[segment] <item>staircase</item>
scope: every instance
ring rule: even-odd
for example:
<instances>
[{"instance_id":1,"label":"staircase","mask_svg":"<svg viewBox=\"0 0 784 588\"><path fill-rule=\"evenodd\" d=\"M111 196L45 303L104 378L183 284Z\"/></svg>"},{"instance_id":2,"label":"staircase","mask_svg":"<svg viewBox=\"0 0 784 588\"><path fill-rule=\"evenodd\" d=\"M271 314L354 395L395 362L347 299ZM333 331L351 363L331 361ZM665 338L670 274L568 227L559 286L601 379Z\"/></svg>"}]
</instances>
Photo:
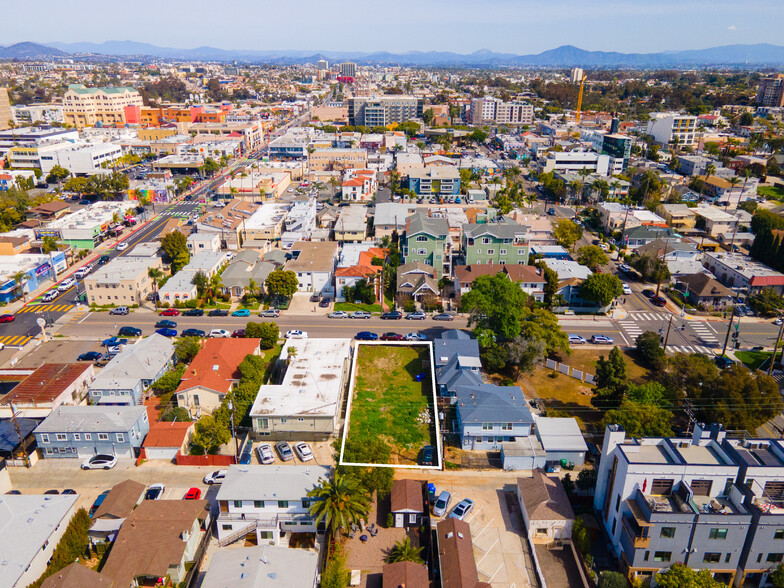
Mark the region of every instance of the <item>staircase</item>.
<instances>
[{"instance_id":1,"label":"staircase","mask_svg":"<svg viewBox=\"0 0 784 588\"><path fill-rule=\"evenodd\" d=\"M243 527L229 535L220 540L219 540L218 544L220 547L224 547L245 536L249 533L255 531L257 527L258 521L250 521L249 524Z\"/></svg>"}]
</instances>

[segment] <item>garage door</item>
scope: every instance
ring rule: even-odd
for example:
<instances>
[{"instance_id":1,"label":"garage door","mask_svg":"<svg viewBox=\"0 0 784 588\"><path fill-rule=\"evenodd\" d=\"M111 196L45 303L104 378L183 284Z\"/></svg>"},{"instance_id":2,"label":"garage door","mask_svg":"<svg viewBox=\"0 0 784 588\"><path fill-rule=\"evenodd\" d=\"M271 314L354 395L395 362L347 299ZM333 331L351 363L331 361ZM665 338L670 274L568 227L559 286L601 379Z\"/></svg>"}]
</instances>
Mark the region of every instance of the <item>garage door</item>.
<instances>
[{"instance_id":1,"label":"garage door","mask_svg":"<svg viewBox=\"0 0 784 588\"><path fill-rule=\"evenodd\" d=\"M768 481L765 485L764 491L764 495L775 501L780 501L784 500L784 482L778 481Z\"/></svg>"},{"instance_id":2,"label":"garage door","mask_svg":"<svg viewBox=\"0 0 784 588\"><path fill-rule=\"evenodd\" d=\"M710 496L710 492L712 487L712 480L692 480L690 486L692 490L694 495L699 496Z\"/></svg>"},{"instance_id":3,"label":"garage door","mask_svg":"<svg viewBox=\"0 0 784 588\"><path fill-rule=\"evenodd\" d=\"M651 494L656 495L670 495L672 491L673 483L673 479L653 479L651 486Z\"/></svg>"}]
</instances>

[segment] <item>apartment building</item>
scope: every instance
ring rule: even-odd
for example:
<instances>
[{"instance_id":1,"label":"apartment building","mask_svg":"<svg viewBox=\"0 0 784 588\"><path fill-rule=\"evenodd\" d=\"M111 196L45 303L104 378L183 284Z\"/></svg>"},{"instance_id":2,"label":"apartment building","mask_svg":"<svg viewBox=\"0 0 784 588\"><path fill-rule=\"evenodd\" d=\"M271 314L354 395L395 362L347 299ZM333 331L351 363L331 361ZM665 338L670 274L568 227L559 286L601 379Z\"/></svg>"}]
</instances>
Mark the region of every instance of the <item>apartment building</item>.
<instances>
[{"instance_id":1,"label":"apartment building","mask_svg":"<svg viewBox=\"0 0 784 588\"><path fill-rule=\"evenodd\" d=\"M784 275L745 255L720 252L704 252L702 260L703 265L724 285L734 289L744 290L750 295L760 292L764 288L770 288L779 294L784 293Z\"/></svg>"},{"instance_id":2,"label":"apartment building","mask_svg":"<svg viewBox=\"0 0 784 588\"><path fill-rule=\"evenodd\" d=\"M3 87L0 87L0 130L8 129L15 120L14 116L12 112L7 88Z\"/></svg>"},{"instance_id":3,"label":"apartment building","mask_svg":"<svg viewBox=\"0 0 784 588\"><path fill-rule=\"evenodd\" d=\"M436 281L444 275L451 275L452 252L451 241L449 237L449 226L445 218L430 218L420 212L408 218L403 242L402 251L406 264L416 262L434 268L436 272Z\"/></svg>"},{"instance_id":4,"label":"apartment building","mask_svg":"<svg viewBox=\"0 0 784 588\"><path fill-rule=\"evenodd\" d=\"M339 67L340 77L346 77L355 78L356 76L357 68L356 63L350 62L340 63Z\"/></svg>"},{"instance_id":5,"label":"apartment building","mask_svg":"<svg viewBox=\"0 0 784 588\"><path fill-rule=\"evenodd\" d=\"M589 151L565 151L561 152L553 151L549 151L544 158L539 160L539 166L542 173L552 172L571 173L576 173L584 169L602 176L608 176L611 172L611 160L610 156Z\"/></svg>"},{"instance_id":6,"label":"apartment building","mask_svg":"<svg viewBox=\"0 0 784 588\"><path fill-rule=\"evenodd\" d=\"M460 194L460 186L461 184L459 170L455 167L451 165L435 166L423 168L413 168L409 170L408 181L409 189L413 190L417 195L428 197L435 196L456 196Z\"/></svg>"},{"instance_id":7,"label":"apartment building","mask_svg":"<svg viewBox=\"0 0 784 588\"><path fill-rule=\"evenodd\" d=\"M527 264L529 255L530 246L526 227L513 222L497 222L493 223L471 224L463 225L462 248L466 264Z\"/></svg>"},{"instance_id":8,"label":"apartment building","mask_svg":"<svg viewBox=\"0 0 784 588\"><path fill-rule=\"evenodd\" d=\"M666 146L672 141L677 140L679 146L693 146L696 139L697 116L672 113L652 113L647 124L646 133L653 136L656 143Z\"/></svg>"},{"instance_id":9,"label":"apartment building","mask_svg":"<svg viewBox=\"0 0 784 588\"><path fill-rule=\"evenodd\" d=\"M103 266L85 278L84 282L89 304L104 305L127 306L134 304L142 304L146 298L153 290L152 280L148 276L148 269L152 267L162 268L162 261L160 257L148 258L128 258L120 257Z\"/></svg>"},{"instance_id":10,"label":"apartment building","mask_svg":"<svg viewBox=\"0 0 784 588\"><path fill-rule=\"evenodd\" d=\"M363 149L354 149L350 148L340 149L327 148L325 149L317 149L309 153L307 157L308 169L311 172L338 171L357 168L367 168L367 151Z\"/></svg>"},{"instance_id":11,"label":"apartment building","mask_svg":"<svg viewBox=\"0 0 784 588\"><path fill-rule=\"evenodd\" d=\"M757 105L769 107L784 107L784 74L775 74L777 75L761 78L759 82L757 94Z\"/></svg>"},{"instance_id":12,"label":"apartment building","mask_svg":"<svg viewBox=\"0 0 784 588\"><path fill-rule=\"evenodd\" d=\"M189 125L188 132L197 136L207 136L212 135L220 137L240 137L242 140L242 148L244 153L259 148L264 138L263 128L261 123L234 123L212 122L200 122Z\"/></svg>"},{"instance_id":13,"label":"apartment building","mask_svg":"<svg viewBox=\"0 0 784 588\"><path fill-rule=\"evenodd\" d=\"M423 99L413 96L394 95L392 96L366 97L353 97L348 99L348 117L350 126L367 126L371 127L386 126L393 123L402 123L414 119L422 119L424 104Z\"/></svg>"},{"instance_id":14,"label":"apartment building","mask_svg":"<svg viewBox=\"0 0 784 588\"><path fill-rule=\"evenodd\" d=\"M485 97L472 99L470 105L471 123L474 125L480 125L488 123L503 124L514 124L529 125L533 124L534 116L534 112L533 105L527 102L514 101L512 102L505 102L499 98Z\"/></svg>"},{"instance_id":15,"label":"apartment building","mask_svg":"<svg viewBox=\"0 0 784 588\"><path fill-rule=\"evenodd\" d=\"M340 209L339 216L333 228L333 232L334 240L341 243L352 242L359 242L364 241L367 236L367 221L366 217L368 209L362 205L351 205Z\"/></svg>"},{"instance_id":16,"label":"apartment building","mask_svg":"<svg viewBox=\"0 0 784 588\"><path fill-rule=\"evenodd\" d=\"M376 171L371 169L349 169L344 171L341 187L341 199L344 201L369 201L375 196L378 186Z\"/></svg>"},{"instance_id":17,"label":"apartment building","mask_svg":"<svg viewBox=\"0 0 784 588\"><path fill-rule=\"evenodd\" d=\"M293 271L297 274L299 291L311 292L322 295L331 295L334 290L334 272L337 259L339 243L333 242L321 242L299 241L292 245L291 253L292 257L285 265L285 270Z\"/></svg>"},{"instance_id":18,"label":"apartment building","mask_svg":"<svg viewBox=\"0 0 784 588\"><path fill-rule=\"evenodd\" d=\"M142 98L137 90L129 87L118 87L88 88L81 84L71 84L63 97L63 114L65 123L80 129L84 127L94 126L98 123L109 126L123 125L127 122L126 115L126 107L140 107L144 104Z\"/></svg>"},{"instance_id":19,"label":"apartment building","mask_svg":"<svg viewBox=\"0 0 784 588\"><path fill-rule=\"evenodd\" d=\"M593 149L598 153L610 156L613 173L620 173L627 168L631 154L632 138L626 135L598 130L581 130L581 139L591 142Z\"/></svg>"}]
</instances>

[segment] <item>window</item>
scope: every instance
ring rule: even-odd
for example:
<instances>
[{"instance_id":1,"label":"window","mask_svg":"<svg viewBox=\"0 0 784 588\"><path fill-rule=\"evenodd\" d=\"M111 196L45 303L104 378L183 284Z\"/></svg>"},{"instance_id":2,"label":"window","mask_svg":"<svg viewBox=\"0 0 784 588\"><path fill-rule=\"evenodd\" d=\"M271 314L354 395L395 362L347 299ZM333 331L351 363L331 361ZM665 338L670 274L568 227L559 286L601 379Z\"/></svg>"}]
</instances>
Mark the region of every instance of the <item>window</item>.
<instances>
[{"instance_id":1,"label":"window","mask_svg":"<svg viewBox=\"0 0 784 588\"><path fill-rule=\"evenodd\" d=\"M78 433L74 433L74 435L73 436L75 441L80 441L81 439L81 435Z\"/></svg>"},{"instance_id":2,"label":"window","mask_svg":"<svg viewBox=\"0 0 784 588\"><path fill-rule=\"evenodd\" d=\"M488 255L494 255L494 249L488 249L487 252Z\"/></svg>"},{"instance_id":3,"label":"window","mask_svg":"<svg viewBox=\"0 0 784 588\"><path fill-rule=\"evenodd\" d=\"M766 561L770 563L780 563L784 557L784 553L769 553L767 556Z\"/></svg>"},{"instance_id":4,"label":"window","mask_svg":"<svg viewBox=\"0 0 784 588\"><path fill-rule=\"evenodd\" d=\"M501 426L501 430L504 431L511 431L513 426L513 424L511 423L502 423Z\"/></svg>"},{"instance_id":5,"label":"window","mask_svg":"<svg viewBox=\"0 0 784 588\"><path fill-rule=\"evenodd\" d=\"M673 538L675 535L676 528L674 527L662 527L660 534L660 537L665 538Z\"/></svg>"},{"instance_id":6,"label":"window","mask_svg":"<svg viewBox=\"0 0 784 588\"><path fill-rule=\"evenodd\" d=\"M87 441L91 440L91 433L84 433L84 439Z\"/></svg>"},{"instance_id":7,"label":"window","mask_svg":"<svg viewBox=\"0 0 784 588\"><path fill-rule=\"evenodd\" d=\"M487 237L483 237L481 240L481 243L484 244L488 244L492 243L492 241L491 239Z\"/></svg>"},{"instance_id":8,"label":"window","mask_svg":"<svg viewBox=\"0 0 784 588\"><path fill-rule=\"evenodd\" d=\"M288 508L288 501L278 501L278 508Z\"/></svg>"},{"instance_id":9,"label":"window","mask_svg":"<svg viewBox=\"0 0 784 588\"><path fill-rule=\"evenodd\" d=\"M729 551L726 555L725 559L725 563L729 563L731 559L732 553L730 552Z\"/></svg>"},{"instance_id":10,"label":"window","mask_svg":"<svg viewBox=\"0 0 784 588\"><path fill-rule=\"evenodd\" d=\"M417 249L416 255L427 255L427 250L425 249Z\"/></svg>"},{"instance_id":11,"label":"window","mask_svg":"<svg viewBox=\"0 0 784 588\"><path fill-rule=\"evenodd\" d=\"M304 422L304 417L298 417L297 420L299 422Z\"/></svg>"},{"instance_id":12,"label":"window","mask_svg":"<svg viewBox=\"0 0 784 588\"><path fill-rule=\"evenodd\" d=\"M499 254L503 256L507 254L507 250L505 249L501 249L499 252Z\"/></svg>"},{"instance_id":13,"label":"window","mask_svg":"<svg viewBox=\"0 0 784 588\"><path fill-rule=\"evenodd\" d=\"M305 508L309 508L312 502L311 500L303 499L302 502L302 507Z\"/></svg>"},{"instance_id":14,"label":"window","mask_svg":"<svg viewBox=\"0 0 784 588\"><path fill-rule=\"evenodd\" d=\"M67 441L67 434L56 433L56 440L59 441Z\"/></svg>"},{"instance_id":15,"label":"window","mask_svg":"<svg viewBox=\"0 0 784 588\"><path fill-rule=\"evenodd\" d=\"M237 500L233 501L234 508L242 508L243 503L242 502L241 500Z\"/></svg>"},{"instance_id":16,"label":"window","mask_svg":"<svg viewBox=\"0 0 784 588\"><path fill-rule=\"evenodd\" d=\"M774 533L774 539L784 539L784 529L777 529Z\"/></svg>"},{"instance_id":17,"label":"window","mask_svg":"<svg viewBox=\"0 0 784 588\"><path fill-rule=\"evenodd\" d=\"M108 434L106 433L98 433L98 440L104 441L108 440Z\"/></svg>"},{"instance_id":18,"label":"window","mask_svg":"<svg viewBox=\"0 0 784 588\"><path fill-rule=\"evenodd\" d=\"M548 532L547 528L537 528L536 532L538 535L542 535L546 536L548 533Z\"/></svg>"},{"instance_id":19,"label":"window","mask_svg":"<svg viewBox=\"0 0 784 588\"><path fill-rule=\"evenodd\" d=\"M669 562L671 559L671 552L659 551L654 552L654 562Z\"/></svg>"},{"instance_id":20,"label":"window","mask_svg":"<svg viewBox=\"0 0 784 588\"><path fill-rule=\"evenodd\" d=\"M280 423L283 424L287 423L287 418L285 417L281 417L280 419Z\"/></svg>"},{"instance_id":21,"label":"window","mask_svg":"<svg viewBox=\"0 0 784 588\"><path fill-rule=\"evenodd\" d=\"M264 539L269 540L273 539L273 532L269 531L261 531L260 534L261 539Z\"/></svg>"},{"instance_id":22,"label":"window","mask_svg":"<svg viewBox=\"0 0 784 588\"><path fill-rule=\"evenodd\" d=\"M125 440L124 434L120 433L117 433L116 435L116 439L118 443L124 443L124 438Z\"/></svg>"},{"instance_id":23,"label":"window","mask_svg":"<svg viewBox=\"0 0 784 588\"><path fill-rule=\"evenodd\" d=\"M427 242L427 237L423 235L419 235L416 237L416 241L419 242Z\"/></svg>"},{"instance_id":24,"label":"window","mask_svg":"<svg viewBox=\"0 0 784 588\"><path fill-rule=\"evenodd\" d=\"M48 434L41 434L41 442L44 443L48 443L50 442Z\"/></svg>"},{"instance_id":25,"label":"window","mask_svg":"<svg viewBox=\"0 0 784 588\"><path fill-rule=\"evenodd\" d=\"M493 423L482 423L482 430L486 431L490 431L493 430Z\"/></svg>"},{"instance_id":26,"label":"window","mask_svg":"<svg viewBox=\"0 0 784 588\"><path fill-rule=\"evenodd\" d=\"M649 559L650 552L648 551L647 550L644 554L644 558L643 559L644 561L648 561Z\"/></svg>"},{"instance_id":27,"label":"window","mask_svg":"<svg viewBox=\"0 0 784 588\"><path fill-rule=\"evenodd\" d=\"M708 563L719 563L721 558L721 553L706 552L704 555L703 562Z\"/></svg>"},{"instance_id":28,"label":"window","mask_svg":"<svg viewBox=\"0 0 784 588\"><path fill-rule=\"evenodd\" d=\"M519 249L518 251L518 255L525 255L526 253L527 252L523 249Z\"/></svg>"},{"instance_id":29,"label":"window","mask_svg":"<svg viewBox=\"0 0 784 588\"><path fill-rule=\"evenodd\" d=\"M620 494L616 496L616 501L615 508L616 512L618 512L620 504Z\"/></svg>"},{"instance_id":30,"label":"window","mask_svg":"<svg viewBox=\"0 0 784 588\"><path fill-rule=\"evenodd\" d=\"M614 535L616 531L617 518L616 520L613 520L611 532Z\"/></svg>"},{"instance_id":31,"label":"window","mask_svg":"<svg viewBox=\"0 0 784 588\"><path fill-rule=\"evenodd\" d=\"M222 524L221 528L225 531L231 531L233 527L231 524Z\"/></svg>"},{"instance_id":32,"label":"window","mask_svg":"<svg viewBox=\"0 0 784 588\"><path fill-rule=\"evenodd\" d=\"M269 427L269 423L268 418L261 418L257 419L257 427L260 429L268 429Z\"/></svg>"},{"instance_id":33,"label":"window","mask_svg":"<svg viewBox=\"0 0 784 588\"><path fill-rule=\"evenodd\" d=\"M723 540L726 539L728 530L727 528L711 528L709 532L709 539Z\"/></svg>"},{"instance_id":34,"label":"window","mask_svg":"<svg viewBox=\"0 0 784 588\"><path fill-rule=\"evenodd\" d=\"M260 501L256 500L258 501L254 501L254 508L264 508L264 501Z\"/></svg>"}]
</instances>

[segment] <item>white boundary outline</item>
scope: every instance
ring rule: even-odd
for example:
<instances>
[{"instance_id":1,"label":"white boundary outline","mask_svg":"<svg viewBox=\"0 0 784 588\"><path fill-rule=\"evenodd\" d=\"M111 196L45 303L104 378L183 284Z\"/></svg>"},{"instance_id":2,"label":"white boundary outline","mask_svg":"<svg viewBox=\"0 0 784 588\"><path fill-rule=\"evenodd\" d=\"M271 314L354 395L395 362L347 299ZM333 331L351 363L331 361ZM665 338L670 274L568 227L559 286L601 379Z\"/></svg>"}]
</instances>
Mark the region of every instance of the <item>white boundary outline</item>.
<instances>
[{"instance_id":1,"label":"white boundary outline","mask_svg":"<svg viewBox=\"0 0 784 588\"><path fill-rule=\"evenodd\" d=\"M435 377L434 359L432 342L428 342L362 341L356 341L352 363L348 402L339 460L339 465L346 466L373 467L383 467L399 469L443 470L442 453L442 442L438 415L437 392ZM384 345L388 346L395 345L406 346L427 345L430 355L430 368L433 409L433 418L435 422L437 465L430 466L416 465L384 464L344 462L343 459L349 424L356 378L356 368L359 352L361 345Z\"/></svg>"}]
</instances>

